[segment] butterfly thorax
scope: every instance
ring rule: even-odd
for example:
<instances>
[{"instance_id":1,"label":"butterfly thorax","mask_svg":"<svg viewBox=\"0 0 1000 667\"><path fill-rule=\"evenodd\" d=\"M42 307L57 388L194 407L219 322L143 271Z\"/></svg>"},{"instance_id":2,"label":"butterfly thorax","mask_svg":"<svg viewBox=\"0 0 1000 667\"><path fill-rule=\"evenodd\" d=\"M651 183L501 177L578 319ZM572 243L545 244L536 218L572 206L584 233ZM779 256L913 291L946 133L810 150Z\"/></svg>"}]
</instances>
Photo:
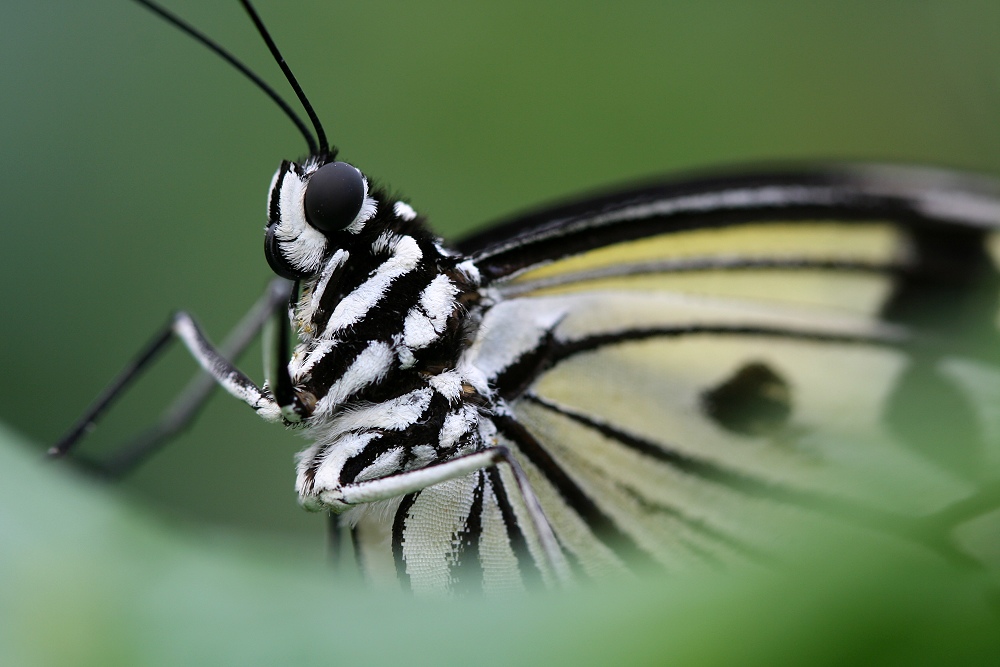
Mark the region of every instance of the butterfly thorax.
<instances>
[{"instance_id":1,"label":"butterfly thorax","mask_svg":"<svg viewBox=\"0 0 1000 667\"><path fill-rule=\"evenodd\" d=\"M286 164L278 171L272 191L271 218L268 228L269 252L301 271L299 298L292 309L292 324L300 340L287 367L314 444L299 455L297 489L305 506L338 510L334 492L343 486L441 462L479 446L478 411L488 390L473 368L463 368L459 360L473 338L476 318L467 316L478 297L476 273L460 256L445 249L412 208L363 181L364 196L360 211L343 229L318 231L303 216L304 186L317 167Z\"/></svg>"}]
</instances>

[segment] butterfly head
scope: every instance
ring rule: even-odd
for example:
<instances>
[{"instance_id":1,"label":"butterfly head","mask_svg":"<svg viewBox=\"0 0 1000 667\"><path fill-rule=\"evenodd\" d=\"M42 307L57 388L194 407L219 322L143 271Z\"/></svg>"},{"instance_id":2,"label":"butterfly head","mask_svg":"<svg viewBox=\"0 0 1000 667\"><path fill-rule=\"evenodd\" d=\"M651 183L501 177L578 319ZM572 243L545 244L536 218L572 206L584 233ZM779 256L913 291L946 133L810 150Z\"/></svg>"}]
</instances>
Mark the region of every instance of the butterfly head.
<instances>
[{"instance_id":1,"label":"butterfly head","mask_svg":"<svg viewBox=\"0 0 1000 667\"><path fill-rule=\"evenodd\" d=\"M268 220L265 238L265 255L272 270L280 276L294 280L305 279L315 274L333 251L351 246L381 210L380 194L371 187L368 178L354 166L331 158L311 157L302 163L284 162L274 176L269 193Z\"/></svg>"}]
</instances>

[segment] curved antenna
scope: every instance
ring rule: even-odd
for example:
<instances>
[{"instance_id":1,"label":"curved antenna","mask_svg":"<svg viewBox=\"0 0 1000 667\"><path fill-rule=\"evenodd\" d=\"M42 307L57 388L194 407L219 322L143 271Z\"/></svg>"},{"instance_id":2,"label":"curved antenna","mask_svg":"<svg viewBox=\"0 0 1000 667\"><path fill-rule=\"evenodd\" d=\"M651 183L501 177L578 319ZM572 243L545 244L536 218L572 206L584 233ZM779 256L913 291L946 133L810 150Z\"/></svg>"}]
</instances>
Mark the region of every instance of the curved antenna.
<instances>
[{"instance_id":1,"label":"curved antenna","mask_svg":"<svg viewBox=\"0 0 1000 667\"><path fill-rule=\"evenodd\" d=\"M318 149L316 140L311 133L308 127L282 97L256 74L221 46L189 24L151 0L135 0L138 4L142 5L202 44L218 55L249 79L270 98L274 101L298 129L306 141L310 154L317 154ZM307 110L314 123L318 128L318 122L313 118L314 114L311 108L307 106ZM325 136L320 134L324 153L327 149Z\"/></svg>"},{"instance_id":2,"label":"curved antenna","mask_svg":"<svg viewBox=\"0 0 1000 667\"><path fill-rule=\"evenodd\" d=\"M315 111L264 25L256 11L249 0L241 0L241 3L255 25L260 35L268 47L274 59L284 74L289 84L294 91L313 125L319 145L319 152L323 154L331 153L325 132ZM335 154L336 150L331 152Z\"/></svg>"}]
</instances>

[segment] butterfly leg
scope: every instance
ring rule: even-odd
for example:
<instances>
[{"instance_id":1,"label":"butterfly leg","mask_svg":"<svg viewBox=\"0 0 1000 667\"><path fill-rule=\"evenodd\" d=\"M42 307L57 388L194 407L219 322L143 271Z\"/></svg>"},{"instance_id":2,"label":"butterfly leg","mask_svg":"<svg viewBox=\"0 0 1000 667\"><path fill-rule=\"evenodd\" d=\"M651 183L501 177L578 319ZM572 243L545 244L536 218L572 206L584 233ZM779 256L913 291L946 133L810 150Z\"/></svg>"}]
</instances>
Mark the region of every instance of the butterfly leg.
<instances>
[{"instance_id":1,"label":"butterfly leg","mask_svg":"<svg viewBox=\"0 0 1000 667\"><path fill-rule=\"evenodd\" d=\"M102 415L129 386L156 360L175 338L180 338L204 371L193 378L156 423L120 449L111 459L105 462L83 461L83 466L105 477L120 477L132 469L160 447L169 438L184 429L194 418L215 386L220 385L232 395L244 401L266 419L276 421L280 419L280 410L274 400L267 396L248 378L226 359L237 357L256 337L272 315L287 302L291 287L286 280L273 280L265 293L231 332L224 344L218 350L210 343L191 316L184 312L177 312L137 356L113 381L58 443L49 450L50 457L61 457L71 450L96 424Z\"/></svg>"},{"instance_id":2,"label":"butterfly leg","mask_svg":"<svg viewBox=\"0 0 1000 667\"><path fill-rule=\"evenodd\" d=\"M533 489L522 468L506 446L495 446L441 463L377 479L346 485L320 492L319 500L333 507L341 507L384 500L419 491L432 485L460 477L481 469L504 463L509 465L517 484L537 537L550 567L559 582L564 583L570 580L569 566Z\"/></svg>"}]
</instances>

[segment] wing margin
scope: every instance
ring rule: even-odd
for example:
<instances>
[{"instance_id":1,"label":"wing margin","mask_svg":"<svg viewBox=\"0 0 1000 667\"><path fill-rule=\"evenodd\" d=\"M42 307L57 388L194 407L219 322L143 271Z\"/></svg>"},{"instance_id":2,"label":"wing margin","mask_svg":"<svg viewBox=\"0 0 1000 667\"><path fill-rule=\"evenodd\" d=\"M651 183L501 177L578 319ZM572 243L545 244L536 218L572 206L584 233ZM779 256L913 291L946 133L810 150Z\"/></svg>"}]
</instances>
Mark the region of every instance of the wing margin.
<instances>
[{"instance_id":1,"label":"wing margin","mask_svg":"<svg viewBox=\"0 0 1000 667\"><path fill-rule=\"evenodd\" d=\"M755 223L760 221L833 220L846 223L884 219L902 223L912 228L948 226L958 232L963 228L973 235L1000 227L1000 185L988 177L934 169L855 164L804 166L752 173L701 175L626 188L513 217L459 242L456 247L473 260L487 285L510 278L526 269L607 245L664 233Z\"/></svg>"}]
</instances>

